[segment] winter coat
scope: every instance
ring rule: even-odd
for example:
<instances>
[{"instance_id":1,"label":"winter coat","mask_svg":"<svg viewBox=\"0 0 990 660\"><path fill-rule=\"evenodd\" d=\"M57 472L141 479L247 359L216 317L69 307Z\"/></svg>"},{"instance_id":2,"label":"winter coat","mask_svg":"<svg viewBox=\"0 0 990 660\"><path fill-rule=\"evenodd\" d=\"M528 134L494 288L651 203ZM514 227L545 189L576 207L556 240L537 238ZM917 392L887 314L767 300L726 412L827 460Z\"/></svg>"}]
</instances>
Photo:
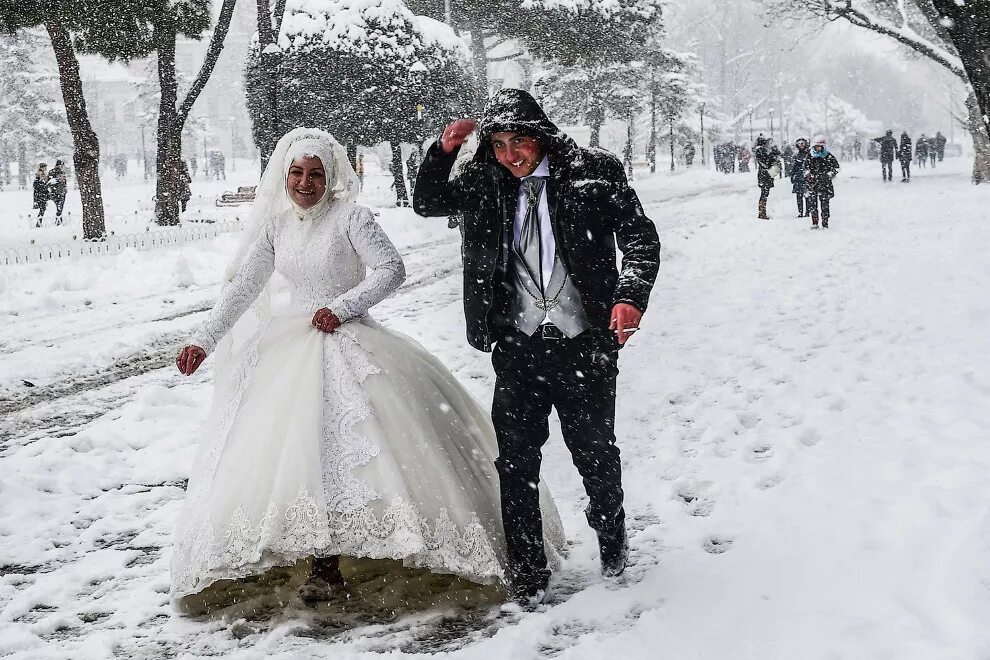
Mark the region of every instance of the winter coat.
<instances>
[{"instance_id":1,"label":"winter coat","mask_svg":"<svg viewBox=\"0 0 990 660\"><path fill-rule=\"evenodd\" d=\"M910 162L912 159L912 140L906 133L901 135L900 144L898 150L898 159L903 162Z\"/></svg>"},{"instance_id":2,"label":"winter coat","mask_svg":"<svg viewBox=\"0 0 990 660\"><path fill-rule=\"evenodd\" d=\"M57 165L48 173L48 183L50 198L57 200L64 199L67 194L67 178L64 169Z\"/></svg>"},{"instance_id":3,"label":"winter coat","mask_svg":"<svg viewBox=\"0 0 990 660\"><path fill-rule=\"evenodd\" d=\"M879 154L881 162L893 162L898 148L897 139L890 135L885 135L885 136L872 139L879 144Z\"/></svg>"},{"instance_id":4,"label":"winter coat","mask_svg":"<svg viewBox=\"0 0 990 660\"><path fill-rule=\"evenodd\" d=\"M33 198L34 208L39 208L46 204L50 199L50 191L46 179L36 176L33 182Z\"/></svg>"},{"instance_id":5,"label":"winter coat","mask_svg":"<svg viewBox=\"0 0 990 660\"><path fill-rule=\"evenodd\" d=\"M768 147L767 142L757 138L757 144L754 151L754 155L758 168L758 184L760 188L772 188L774 185L774 178L769 169L780 162L781 156L780 152L776 146Z\"/></svg>"},{"instance_id":6,"label":"winter coat","mask_svg":"<svg viewBox=\"0 0 990 660\"><path fill-rule=\"evenodd\" d=\"M810 151L806 149L805 151L799 150L795 151L792 160L790 172L790 177L792 184L792 193L804 195L806 191L805 171L807 163L810 158Z\"/></svg>"},{"instance_id":7,"label":"winter coat","mask_svg":"<svg viewBox=\"0 0 990 660\"><path fill-rule=\"evenodd\" d=\"M512 329L506 316L511 298L509 257L520 181L497 162L490 140L491 134L505 130L538 136L547 149L550 173L546 188L550 217L559 256L574 280L594 335L611 350L619 347L609 327L612 305L627 302L643 312L647 309L650 293L659 270L660 243L654 223L645 215L635 191L629 186L619 159L603 150L581 148L555 126L532 97L521 90L503 89L490 101L479 129L479 150L454 179L449 179L458 151L446 155L438 141L431 146L419 168L413 202L415 211L422 216L446 216L462 213L463 301L468 341L474 348L486 352ZM616 247L623 252L621 272L616 266Z\"/></svg>"},{"instance_id":8,"label":"winter coat","mask_svg":"<svg viewBox=\"0 0 990 660\"><path fill-rule=\"evenodd\" d=\"M179 174L179 200L188 202L191 198L191 177L188 171L182 170Z\"/></svg>"},{"instance_id":9,"label":"winter coat","mask_svg":"<svg viewBox=\"0 0 990 660\"><path fill-rule=\"evenodd\" d=\"M805 165L805 179L808 196L816 195L830 198L834 196L833 178L839 170L839 164L834 155L826 150L821 156L811 154Z\"/></svg>"},{"instance_id":10,"label":"winter coat","mask_svg":"<svg viewBox=\"0 0 990 660\"><path fill-rule=\"evenodd\" d=\"M926 137L923 136L917 141L915 153L919 159L927 159L929 150L929 145L928 141Z\"/></svg>"}]
</instances>

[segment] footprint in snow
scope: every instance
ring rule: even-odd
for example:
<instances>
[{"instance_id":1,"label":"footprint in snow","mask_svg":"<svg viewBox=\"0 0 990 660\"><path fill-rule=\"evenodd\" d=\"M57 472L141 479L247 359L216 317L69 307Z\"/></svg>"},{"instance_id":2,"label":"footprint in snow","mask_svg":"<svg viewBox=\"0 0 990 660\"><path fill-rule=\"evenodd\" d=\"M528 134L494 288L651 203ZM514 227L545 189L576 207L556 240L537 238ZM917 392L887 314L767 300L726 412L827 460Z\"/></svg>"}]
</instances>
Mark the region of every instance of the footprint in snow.
<instances>
[{"instance_id":1,"label":"footprint in snow","mask_svg":"<svg viewBox=\"0 0 990 660\"><path fill-rule=\"evenodd\" d=\"M710 554L722 554L726 552L732 547L734 540L729 537L711 536L703 542L702 546L705 551Z\"/></svg>"},{"instance_id":2,"label":"footprint in snow","mask_svg":"<svg viewBox=\"0 0 990 660\"><path fill-rule=\"evenodd\" d=\"M749 449L749 460L757 462L766 460L774 456L775 452L773 446L765 443L758 443L753 445Z\"/></svg>"}]
</instances>

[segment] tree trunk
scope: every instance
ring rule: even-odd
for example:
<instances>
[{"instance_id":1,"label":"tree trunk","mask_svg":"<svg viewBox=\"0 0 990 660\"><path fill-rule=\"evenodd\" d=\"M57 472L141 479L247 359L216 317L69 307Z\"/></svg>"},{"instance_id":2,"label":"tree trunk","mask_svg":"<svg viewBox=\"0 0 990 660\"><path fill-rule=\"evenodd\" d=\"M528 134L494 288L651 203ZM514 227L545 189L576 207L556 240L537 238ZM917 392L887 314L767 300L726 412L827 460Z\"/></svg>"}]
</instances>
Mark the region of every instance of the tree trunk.
<instances>
[{"instance_id":1,"label":"tree trunk","mask_svg":"<svg viewBox=\"0 0 990 660\"><path fill-rule=\"evenodd\" d=\"M397 140L391 140L389 144L392 150L391 167L396 195L396 206L408 206L408 195L403 174L403 162L401 152L401 143Z\"/></svg>"},{"instance_id":2,"label":"tree trunk","mask_svg":"<svg viewBox=\"0 0 990 660\"><path fill-rule=\"evenodd\" d=\"M674 142L674 122L672 119L669 123L669 130L670 152L670 168L672 172L675 170Z\"/></svg>"},{"instance_id":3,"label":"tree trunk","mask_svg":"<svg viewBox=\"0 0 990 660\"><path fill-rule=\"evenodd\" d=\"M973 141L974 151L974 159L972 177L974 183L990 182L990 136L986 128L984 120L974 94L971 93L966 99L967 117L968 128Z\"/></svg>"},{"instance_id":4,"label":"tree trunk","mask_svg":"<svg viewBox=\"0 0 990 660\"><path fill-rule=\"evenodd\" d=\"M55 22L46 22L45 26L49 34L58 65L60 82L68 122L73 139L73 162L82 204L83 236L85 240L99 240L105 238L106 234L101 183L99 173L100 151L98 138L92 128L87 112L78 63L69 33L62 25Z\"/></svg>"},{"instance_id":5,"label":"tree trunk","mask_svg":"<svg viewBox=\"0 0 990 660\"><path fill-rule=\"evenodd\" d=\"M974 92L976 106L981 110L977 118L982 121L984 131L990 134L990 0L968 0L964 3L957 0L931 0L941 16L950 20L942 23L958 54Z\"/></svg>"},{"instance_id":6,"label":"tree trunk","mask_svg":"<svg viewBox=\"0 0 990 660\"><path fill-rule=\"evenodd\" d=\"M27 188L28 182L28 174L30 169L27 157L27 145L25 140L21 140L18 144L18 185L21 190Z\"/></svg>"},{"instance_id":7,"label":"tree trunk","mask_svg":"<svg viewBox=\"0 0 990 660\"><path fill-rule=\"evenodd\" d=\"M655 89L655 84L651 79L650 119L650 134L648 151L647 156L650 163L650 173L656 173L657 132L656 128L657 116L656 118L657 95Z\"/></svg>"},{"instance_id":8,"label":"tree trunk","mask_svg":"<svg viewBox=\"0 0 990 660\"><path fill-rule=\"evenodd\" d=\"M278 0L271 10L269 0L257 0L257 26L263 76L262 86L265 91L266 106L263 112L264 127L261 131L259 148L261 157L261 169L264 170L278 140L282 136L278 112L278 75L282 52L272 52L268 47L276 44L286 4L285 0Z\"/></svg>"},{"instance_id":9,"label":"tree trunk","mask_svg":"<svg viewBox=\"0 0 990 660\"><path fill-rule=\"evenodd\" d=\"M154 26L157 55L160 92L160 104L157 131L156 170L157 175L156 188L155 220L158 225L174 226L179 224L178 175L178 160L181 147L181 127L178 123L176 104L177 100L177 86L175 72L175 56L176 34L174 19L167 16L161 16Z\"/></svg>"},{"instance_id":10,"label":"tree trunk","mask_svg":"<svg viewBox=\"0 0 990 660\"><path fill-rule=\"evenodd\" d=\"M593 120L590 126L591 129L589 141L589 147L598 148L600 144L600 133L602 122L597 120Z\"/></svg>"},{"instance_id":11,"label":"tree trunk","mask_svg":"<svg viewBox=\"0 0 990 660\"><path fill-rule=\"evenodd\" d=\"M479 115L483 110L488 98L487 53L484 43L483 31L479 24L470 27L472 59L475 86L474 91L474 109Z\"/></svg>"}]
</instances>

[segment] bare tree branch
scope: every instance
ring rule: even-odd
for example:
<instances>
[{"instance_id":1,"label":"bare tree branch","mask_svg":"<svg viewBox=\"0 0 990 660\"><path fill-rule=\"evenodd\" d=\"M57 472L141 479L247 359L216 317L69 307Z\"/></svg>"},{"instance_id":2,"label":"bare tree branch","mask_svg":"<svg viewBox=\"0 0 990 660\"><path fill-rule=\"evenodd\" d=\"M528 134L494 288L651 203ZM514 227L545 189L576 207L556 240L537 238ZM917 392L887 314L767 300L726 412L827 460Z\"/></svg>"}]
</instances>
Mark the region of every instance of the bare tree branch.
<instances>
[{"instance_id":1,"label":"bare tree branch","mask_svg":"<svg viewBox=\"0 0 990 660\"><path fill-rule=\"evenodd\" d=\"M216 24L202 67L180 106L177 113L180 124L184 123L196 100L208 81L223 48L225 40L232 18L233 13L237 0L224 0Z\"/></svg>"}]
</instances>

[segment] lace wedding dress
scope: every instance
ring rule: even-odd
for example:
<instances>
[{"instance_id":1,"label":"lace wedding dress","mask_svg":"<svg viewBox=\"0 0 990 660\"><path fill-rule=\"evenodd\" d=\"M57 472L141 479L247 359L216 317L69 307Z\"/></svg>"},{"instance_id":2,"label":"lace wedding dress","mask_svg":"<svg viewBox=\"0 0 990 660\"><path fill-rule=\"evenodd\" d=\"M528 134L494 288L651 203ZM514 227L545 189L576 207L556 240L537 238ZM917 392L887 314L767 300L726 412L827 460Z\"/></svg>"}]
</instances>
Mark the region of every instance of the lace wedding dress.
<instances>
[{"instance_id":1,"label":"lace wedding dress","mask_svg":"<svg viewBox=\"0 0 990 660\"><path fill-rule=\"evenodd\" d=\"M368 310L393 292L405 277L401 258L368 209L337 200L319 217L303 221L288 211L266 224L192 342L210 352L265 288L274 271L286 279L291 301L259 327L231 358L229 369L216 368L214 398L178 525L172 559L172 599L199 592L215 581L252 575L311 556L340 555L363 558L400 560L405 564L487 583L505 580L505 543L501 525L495 437L488 412L467 393L442 363L409 338L380 326L367 316ZM549 554L562 548L563 536L557 511L544 488L543 519ZM314 311L327 306L345 323L328 335L310 325Z\"/></svg>"}]
</instances>

